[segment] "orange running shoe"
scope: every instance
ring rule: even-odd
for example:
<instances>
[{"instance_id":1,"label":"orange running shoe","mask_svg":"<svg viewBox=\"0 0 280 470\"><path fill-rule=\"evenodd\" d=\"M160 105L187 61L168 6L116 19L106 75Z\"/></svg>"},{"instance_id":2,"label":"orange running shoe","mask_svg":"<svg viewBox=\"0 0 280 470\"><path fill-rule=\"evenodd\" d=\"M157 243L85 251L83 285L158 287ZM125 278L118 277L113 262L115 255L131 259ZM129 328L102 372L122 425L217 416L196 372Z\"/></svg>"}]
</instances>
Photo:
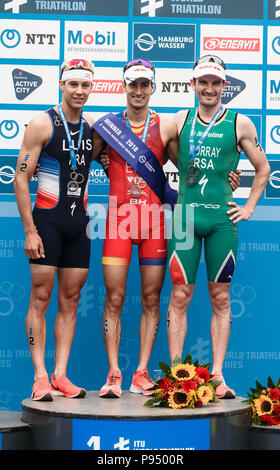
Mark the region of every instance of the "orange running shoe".
<instances>
[{"instance_id":1,"label":"orange running shoe","mask_svg":"<svg viewBox=\"0 0 280 470\"><path fill-rule=\"evenodd\" d=\"M221 381L221 383L216 389L216 394L217 398L224 399L231 399L235 398L235 393L233 389L231 389L227 386L223 377L221 374L216 373L214 376L214 379L220 381Z\"/></svg>"},{"instance_id":2,"label":"orange running shoe","mask_svg":"<svg viewBox=\"0 0 280 470\"><path fill-rule=\"evenodd\" d=\"M37 401L51 401L53 400L53 396L50 383L49 384L49 380L47 376L44 376L35 381L32 388L32 394L31 396L32 400Z\"/></svg>"},{"instance_id":3,"label":"orange running shoe","mask_svg":"<svg viewBox=\"0 0 280 470\"><path fill-rule=\"evenodd\" d=\"M151 378L149 374L147 369L143 369L145 370L136 370L134 373L131 387L130 388L130 392L135 393L146 395L151 395L153 392L153 390L150 390L155 384Z\"/></svg>"},{"instance_id":4,"label":"orange running shoe","mask_svg":"<svg viewBox=\"0 0 280 470\"><path fill-rule=\"evenodd\" d=\"M54 377L52 373L51 376L51 388L55 396L56 395L62 395L68 398L83 398L86 394L86 390L82 388L78 387L71 383L71 382L68 378L67 380L66 374L62 374L58 379L54 379Z\"/></svg>"},{"instance_id":5,"label":"orange running shoe","mask_svg":"<svg viewBox=\"0 0 280 470\"><path fill-rule=\"evenodd\" d=\"M109 369L109 373L105 385L101 388L99 392L99 396L105 398L119 398L122 393L121 387L122 379L122 375L120 371L120 370Z\"/></svg>"}]
</instances>

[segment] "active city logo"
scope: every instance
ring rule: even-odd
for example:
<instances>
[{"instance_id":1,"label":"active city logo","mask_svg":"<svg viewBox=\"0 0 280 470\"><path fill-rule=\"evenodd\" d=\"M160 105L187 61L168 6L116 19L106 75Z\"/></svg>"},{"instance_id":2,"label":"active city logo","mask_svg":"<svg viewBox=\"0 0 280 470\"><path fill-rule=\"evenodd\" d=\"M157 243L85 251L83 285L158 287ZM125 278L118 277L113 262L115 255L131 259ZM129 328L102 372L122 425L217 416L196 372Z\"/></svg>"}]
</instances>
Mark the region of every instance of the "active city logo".
<instances>
[{"instance_id":1,"label":"active city logo","mask_svg":"<svg viewBox=\"0 0 280 470\"><path fill-rule=\"evenodd\" d=\"M17 68L12 71L12 75L16 98L21 101L26 98L42 84L42 78L38 76Z\"/></svg>"},{"instance_id":2,"label":"active city logo","mask_svg":"<svg viewBox=\"0 0 280 470\"><path fill-rule=\"evenodd\" d=\"M222 102L223 104L227 104L231 101L246 89L246 84L245 82L241 80L227 75L226 77L227 85L223 93L222 94Z\"/></svg>"},{"instance_id":3,"label":"active city logo","mask_svg":"<svg viewBox=\"0 0 280 470\"><path fill-rule=\"evenodd\" d=\"M245 38L237 37L239 38L233 37L203 37L203 50L228 51L233 51L248 52L246 51L255 52L260 52L260 38Z\"/></svg>"}]
</instances>

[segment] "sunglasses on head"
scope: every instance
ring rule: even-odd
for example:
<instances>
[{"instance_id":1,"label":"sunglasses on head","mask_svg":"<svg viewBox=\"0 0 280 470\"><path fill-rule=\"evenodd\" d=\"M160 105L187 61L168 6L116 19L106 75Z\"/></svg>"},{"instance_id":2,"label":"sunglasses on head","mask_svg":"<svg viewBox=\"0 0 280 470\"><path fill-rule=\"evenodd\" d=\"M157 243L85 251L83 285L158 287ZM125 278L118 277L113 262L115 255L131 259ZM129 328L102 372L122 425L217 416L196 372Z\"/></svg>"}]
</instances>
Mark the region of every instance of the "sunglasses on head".
<instances>
[{"instance_id":1,"label":"sunglasses on head","mask_svg":"<svg viewBox=\"0 0 280 470\"><path fill-rule=\"evenodd\" d=\"M126 64L123 70L124 72L129 68L135 65L142 65L149 69L154 70L154 68L152 64L150 62L143 59L134 59L132 60Z\"/></svg>"},{"instance_id":2,"label":"sunglasses on head","mask_svg":"<svg viewBox=\"0 0 280 470\"><path fill-rule=\"evenodd\" d=\"M62 70L69 70L69 69L77 67L78 68L84 68L93 71L93 67L92 63L84 59L72 59L72 60L64 62L62 66Z\"/></svg>"},{"instance_id":3,"label":"sunglasses on head","mask_svg":"<svg viewBox=\"0 0 280 470\"><path fill-rule=\"evenodd\" d=\"M226 66L222 59L221 60L218 56L212 55L207 55L198 59L194 66L193 65L193 69L198 65L205 62L213 62L221 66L225 69L226 69Z\"/></svg>"}]
</instances>

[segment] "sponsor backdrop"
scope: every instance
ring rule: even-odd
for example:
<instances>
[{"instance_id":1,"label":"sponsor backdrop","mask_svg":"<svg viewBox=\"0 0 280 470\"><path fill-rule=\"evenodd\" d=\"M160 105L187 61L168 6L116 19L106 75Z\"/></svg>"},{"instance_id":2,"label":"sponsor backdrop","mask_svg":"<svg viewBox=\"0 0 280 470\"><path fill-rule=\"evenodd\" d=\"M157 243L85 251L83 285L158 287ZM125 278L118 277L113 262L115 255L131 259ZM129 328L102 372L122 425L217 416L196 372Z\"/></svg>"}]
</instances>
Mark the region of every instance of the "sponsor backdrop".
<instances>
[{"instance_id":1,"label":"sponsor backdrop","mask_svg":"<svg viewBox=\"0 0 280 470\"><path fill-rule=\"evenodd\" d=\"M156 90L151 100L151 108L171 117L178 109L195 106L195 97L190 85L192 63L201 55L211 53L221 56L228 65L227 76L228 84L223 96L223 104L249 116L256 126L260 142L266 152L271 165L271 178L251 220L239 224L239 249L237 267L231 285L232 330L224 367L225 378L238 394L245 396L256 378L265 381L268 374L278 380L280 353L278 328L279 304L276 292L279 287L280 221L280 119L279 115L280 93L280 5L279 0L140 0L75 1L3 0L0 5L0 66L2 81L0 93L0 206L1 225L0 254L0 410L21 410L21 400L30 395L33 381L33 370L25 334L24 322L29 303L30 285L28 262L24 253L24 230L16 207L13 184L17 156L26 126L32 117L57 103L60 98L58 86L59 68L65 58L84 57L94 62L96 68L93 92L85 109L97 118L109 111L120 112L126 104L122 86L122 68L127 60L140 56L152 60L156 68ZM102 274L101 258L109 185L106 175L98 164L92 164L90 177L89 205L92 245L91 269L79 303L77 328L68 369L68 376L75 382L89 389L98 389L105 381L108 369L101 331L101 321L105 292ZM120 346L120 364L124 379L124 390L129 388L133 372L137 365L139 344L138 331L141 310L138 259L135 250L130 267L126 300L122 316L122 334ZM202 256L194 297L189 310L189 328L184 352L203 362L212 361L211 344L209 332L211 316L204 261ZM171 287L168 272L161 297L161 324L149 367L153 379L159 376L158 360L169 362L166 329L166 317ZM47 314L46 364L50 374L53 368L54 346L52 331L57 310L56 289ZM243 205L248 195L255 172L243 154L239 165L242 170L241 185L235 194L236 201ZM178 187L178 175L175 167L168 163L164 169L172 187ZM36 199L36 177L30 184L32 203Z\"/></svg>"}]
</instances>

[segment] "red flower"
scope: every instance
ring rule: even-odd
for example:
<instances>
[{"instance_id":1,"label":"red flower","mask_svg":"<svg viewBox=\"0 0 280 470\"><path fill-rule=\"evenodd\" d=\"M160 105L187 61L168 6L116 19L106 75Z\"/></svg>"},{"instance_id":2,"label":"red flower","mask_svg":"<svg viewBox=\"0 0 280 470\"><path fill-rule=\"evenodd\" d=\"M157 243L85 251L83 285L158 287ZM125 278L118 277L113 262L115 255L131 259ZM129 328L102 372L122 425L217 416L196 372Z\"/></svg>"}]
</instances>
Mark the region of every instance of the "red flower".
<instances>
[{"instance_id":1,"label":"red flower","mask_svg":"<svg viewBox=\"0 0 280 470\"><path fill-rule=\"evenodd\" d=\"M196 401L194 406L196 407L194 408L198 408L202 407L202 401L198 400L199 401Z\"/></svg>"},{"instance_id":2,"label":"red flower","mask_svg":"<svg viewBox=\"0 0 280 470\"><path fill-rule=\"evenodd\" d=\"M194 381L190 380L188 380L180 382L180 384L185 392L187 393L191 390L194 390L196 387L196 383Z\"/></svg>"},{"instance_id":3,"label":"red flower","mask_svg":"<svg viewBox=\"0 0 280 470\"><path fill-rule=\"evenodd\" d=\"M271 390L270 393L270 398L274 401L275 401L279 400L280 396L280 392L278 388L275 388Z\"/></svg>"},{"instance_id":4,"label":"red flower","mask_svg":"<svg viewBox=\"0 0 280 470\"><path fill-rule=\"evenodd\" d=\"M202 367L198 367L197 369L196 367L196 374L201 378L205 380L203 381L208 381L210 378L210 374L208 370L208 369Z\"/></svg>"},{"instance_id":5,"label":"red flower","mask_svg":"<svg viewBox=\"0 0 280 470\"><path fill-rule=\"evenodd\" d=\"M274 412L278 418L279 416L280 418L280 405L276 405L274 408Z\"/></svg>"},{"instance_id":6,"label":"red flower","mask_svg":"<svg viewBox=\"0 0 280 470\"><path fill-rule=\"evenodd\" d=\"M276 425L280 425L280 418L278 417L273 417L273 424Z\"/></svg>"},{"instance_id":7,"label":"red flower","mask_svg":"<svg viewBox=\"0 0 280 470\"><path fill-rule=\"evenodd\" d=\"M273 416L264 415L260 417L261 420L263 424L268 425L275 425Z\"/></svg>"},{"instance_id":8,"label":"red flower","mask_svg":"<svg viewBox=\"0 0 280 470\"><path fill-rule=\"evenodd\" d=\"M161 379L161 380L159 384L159 388L164 390L166 392L168 391L170 384L170 379L168 378L165 378Z\"/></svg>"}]
</instances>

